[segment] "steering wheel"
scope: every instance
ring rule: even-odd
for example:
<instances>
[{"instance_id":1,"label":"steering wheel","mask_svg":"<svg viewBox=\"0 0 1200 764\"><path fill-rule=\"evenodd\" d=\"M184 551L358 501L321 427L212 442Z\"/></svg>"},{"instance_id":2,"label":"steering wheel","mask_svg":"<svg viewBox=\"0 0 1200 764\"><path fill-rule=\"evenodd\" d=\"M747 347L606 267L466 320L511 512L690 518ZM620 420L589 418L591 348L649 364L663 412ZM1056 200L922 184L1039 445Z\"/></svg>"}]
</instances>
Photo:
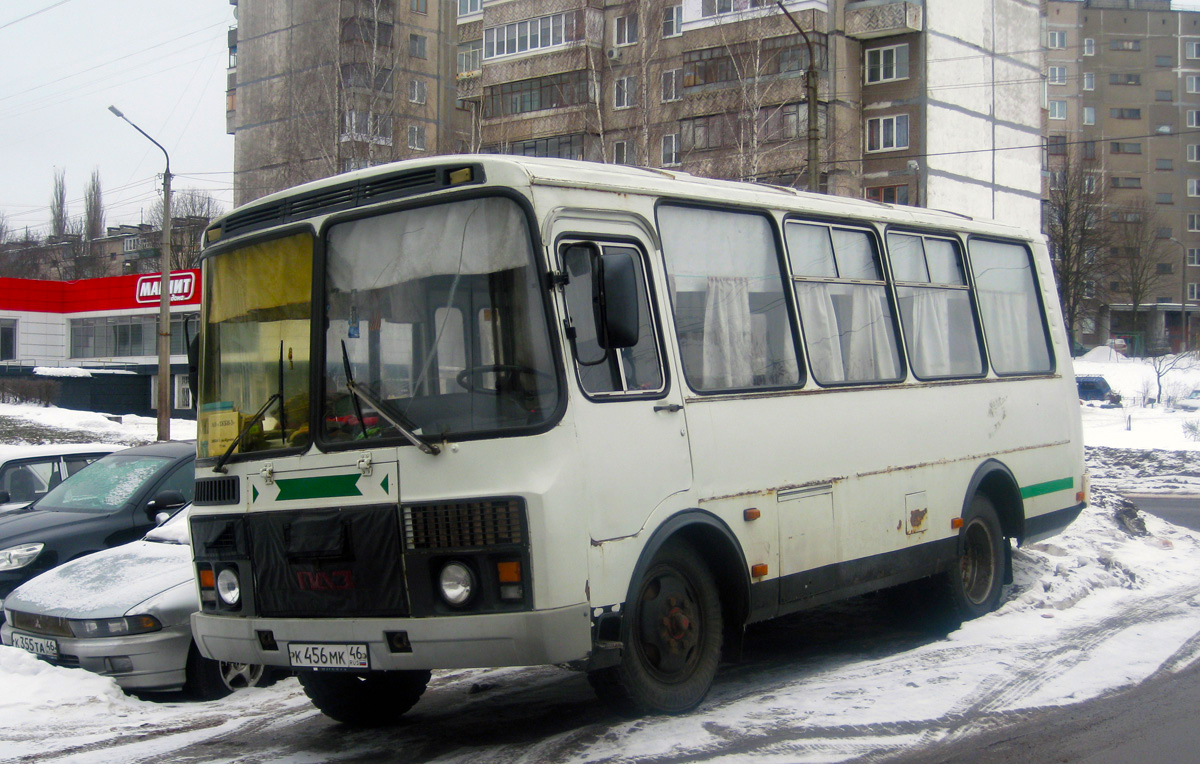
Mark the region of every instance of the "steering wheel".
<instances>
[{"instance_id":1,"label":"steering wheel","mask_svg":"<svg viewBox=\"0 0 1200 764\"><path fill-rule=\"evenodd\" d=\"M456 375L456 382L468 391L492 395L500 395L502 391L497 388L488 388L480 384L482 375L490 373L500 374L505 373L527 375L548 380L554 380L553 375L528 366L516 364L484 364L476 366L465 368Z\"/></svg>"}]
</instances>

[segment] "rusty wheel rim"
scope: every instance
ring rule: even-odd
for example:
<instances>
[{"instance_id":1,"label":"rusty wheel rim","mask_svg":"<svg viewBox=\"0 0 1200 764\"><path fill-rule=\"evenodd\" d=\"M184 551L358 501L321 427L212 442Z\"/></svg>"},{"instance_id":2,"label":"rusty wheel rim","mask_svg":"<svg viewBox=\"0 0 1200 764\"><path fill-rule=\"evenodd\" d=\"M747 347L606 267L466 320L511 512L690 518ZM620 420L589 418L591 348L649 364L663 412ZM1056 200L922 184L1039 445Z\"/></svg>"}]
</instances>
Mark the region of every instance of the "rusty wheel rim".
<instances>
[{"instance_id":1,"label":"rusty wheel rim","mask_svg":"<svg viewBox=\"0 0 1200 764\"><path fill-rule=\"evenodd\" d=\"M694 587L685 575L670 565L660 565L651 570L641 588L638 603L638 626L635 643L643 664L651 674L661 681L672 683L684 681L691 676L702 653L703 631L699 603Z\"/></svg>"}]
</instances>

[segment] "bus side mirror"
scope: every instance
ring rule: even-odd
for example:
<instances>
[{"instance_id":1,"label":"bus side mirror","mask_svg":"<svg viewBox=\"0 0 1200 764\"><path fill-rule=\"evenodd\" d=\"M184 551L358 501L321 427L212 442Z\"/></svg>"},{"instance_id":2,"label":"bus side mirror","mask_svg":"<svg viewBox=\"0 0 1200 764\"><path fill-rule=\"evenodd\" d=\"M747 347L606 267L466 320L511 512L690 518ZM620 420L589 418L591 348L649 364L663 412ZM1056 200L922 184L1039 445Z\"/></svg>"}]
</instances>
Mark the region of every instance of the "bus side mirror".
<instances>
[{"instance_id":1,"label":"bus side mirror","mask_svg":"<svg viewBox=\"0 0 1200 764\"><path fill-rule=\"evenodd\" d=\"M198 388L199 335L195 335L187 342L188 378L189 388L191 392L192 407L195 408L196 404Z\"/></svg>"},{"instance_id":2,"label":"bus side mirror","mask_svg":"<svg viewBox=\"0 0 1200 764\"><path fill-rule=\"evenodd\" d=\"M596 312L596 324L600 329L598 340L601 347L607 349L633 347L638 343L639 327L637 292L637 269L632 255L626 251L598 256L593 283L595 292L593 302Z\"/></svg>"}]
</instances>

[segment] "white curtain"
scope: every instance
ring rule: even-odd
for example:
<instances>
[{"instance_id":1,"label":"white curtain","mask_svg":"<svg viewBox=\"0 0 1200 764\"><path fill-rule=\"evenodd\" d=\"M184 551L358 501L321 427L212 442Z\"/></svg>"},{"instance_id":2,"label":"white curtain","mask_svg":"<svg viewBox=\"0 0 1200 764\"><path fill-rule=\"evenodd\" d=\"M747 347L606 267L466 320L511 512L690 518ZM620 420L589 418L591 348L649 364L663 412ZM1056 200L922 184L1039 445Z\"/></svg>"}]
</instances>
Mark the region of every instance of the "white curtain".
<instances>
[{"instance_id":1,"label":"white curtain","mask_svg":"<svg viewBox=\"0 0 1200 764\"><path fill-rule=\"evenodd\" d=\"M749 298L749 279L742 277L710 277L708 281L703 333L703 354L702 375L704 388L749 388L753 383L752 358L753 335Z\"/></svg>"},{"instance_id":2,"label":"white curtain","mask_svg":"<svg viewBox=\"0 0 1200 764\"><path fill-rule=\"evenodd\" d=\"M814 375L818 382L824 384L846 381L837 317L833 300L827 285L818 283L801 283L796 286L797 301L809 354L809 361Z\"/></svg>"},{"instance_id":3,"label":"white curtain","mask_svg":"<svg viewBox=\"0 0 1200 764\"><path fill-rule=\"evenodd\" d=\"M916 375L923 377L945 376L953 373L950 356L950 341L951 329L947 293L924 289L912 289L910 293L912 304L912 319L908 328L911 359Z\"/></svg>"},{"instance_id":4,"label":"white curtain","mask_svg":"<svg viewBox=\"0 0 1200 764\"><path fill-rule=\"evenodd\" d=\"M1044 370L1049 367L1049 358L1040 328L1040 318L1031 321L1030 295L1019 293L980 290L980 300L993 367L1000 373Z\"/></svg>"},{"instance_id":5,"label":"white curtain","mask_svg":"<svg viewBox=\"0 0 1200 764\"><path fill-rule=\"evenodd\" d=\"M863 285L851 285L851 316L846 369L846 379L860 381L895 378L898 374L897 356L892 324L886 304L887 297L883 287Z\"/></svg>"}]
</instances>

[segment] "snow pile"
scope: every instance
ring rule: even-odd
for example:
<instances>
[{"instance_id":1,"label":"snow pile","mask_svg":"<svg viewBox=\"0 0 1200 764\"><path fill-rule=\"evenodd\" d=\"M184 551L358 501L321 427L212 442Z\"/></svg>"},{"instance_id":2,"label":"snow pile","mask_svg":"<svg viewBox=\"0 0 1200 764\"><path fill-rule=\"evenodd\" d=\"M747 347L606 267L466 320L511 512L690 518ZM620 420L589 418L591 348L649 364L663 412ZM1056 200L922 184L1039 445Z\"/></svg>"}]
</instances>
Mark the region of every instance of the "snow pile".
<instances>
[{"instance_id":1,"label":"snow pile","mask_svg":"<svg viewBox=\"0 0 1200 764\"><path fill-rule=\"evenodd\" d=\"M82 712L89 715L136 708L140 702L124 694L112 680L92 673L53 666L22 650L0 647L0 675L4 689L0 696L0 724L8 724L23 716L50 715L59 716ZM0 739L6 739L6 735L0 732Z\"/></svg>"},{"instance_id":2,"label":"snow pile","mask_svg":"<svg viewBox=\"0 0 1200 764\"><path fill-rule=\"evenodd\" d=\"M18 422L31 423L50 430L74 433L82 432L90 439L101 442L127 445L152 442L157 438L157 422L155 418L133 415L108 415L99 413L24 404L0 404L0 440L7 444L16 445L32 441L29 437L5 437L2 426L6 419ZM177 440L195 439L196 435L196 420L171 419L171 438ZM50 442L46 437L40 437L32 442Z\"/></svg>"}]
</instances>

